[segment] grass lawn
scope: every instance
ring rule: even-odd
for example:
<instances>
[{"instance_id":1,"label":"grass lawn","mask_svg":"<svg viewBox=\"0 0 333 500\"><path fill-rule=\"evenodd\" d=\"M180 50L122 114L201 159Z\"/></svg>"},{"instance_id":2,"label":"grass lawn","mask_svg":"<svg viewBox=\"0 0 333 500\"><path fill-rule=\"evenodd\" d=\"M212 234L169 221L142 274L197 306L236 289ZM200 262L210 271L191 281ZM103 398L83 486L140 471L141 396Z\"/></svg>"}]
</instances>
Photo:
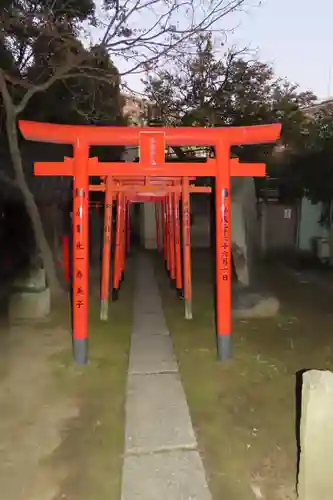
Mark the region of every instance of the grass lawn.
<instances>
[{"instance_id":1,"label":"grass lawn","mask_svg":"<svg viewBox=\"0 0 333 500\"><path fill-rule=\"evenodd\" d=\"M116 500L120 497L124 439L126 383L132 319L134 280L133 269L129 269L126 280L122 286L118 302L110 304L108 323L99 320L99 303L96 297L91 299L90 307L89 348L90 363L84 367L78 367L73 364L69 338L67 351L55 358L58 384L60 389L76 401L79 411L77 417L68 421L63 433L61 445L49 460L50 464L66 471L56 500L64 499L73 500ZM64 312L55 320L64 322ZM127 266L132 267L130 262Z\"/></svg>"},{"instance_id":2,"label":"grass lawn","mask_svg":"<svg viewBox=\"0 0 333 500\"><path fill-rule=\"evenodd\" d=\"M289 276L273 267L267 268L264 273L265 280L281 300L282 305L280 314L274 319L239 321L233 320L233 359L224 363L218 362L216 356L214 317L210 256L208 251L193 252L193 322L183 319L184 305L169 287L162 261L156 264L157 273L166 317L173 339L181 374L200 448L214 500L249 500L253 499L286 500L295 498L295 486L297 455L296 435L297 407L296 400L298 373L302 370L312 368L333 368L331 335L333 320L331 304L332 296L324 295L310 286L297 283Z\"/></svg>"}]
</instances>

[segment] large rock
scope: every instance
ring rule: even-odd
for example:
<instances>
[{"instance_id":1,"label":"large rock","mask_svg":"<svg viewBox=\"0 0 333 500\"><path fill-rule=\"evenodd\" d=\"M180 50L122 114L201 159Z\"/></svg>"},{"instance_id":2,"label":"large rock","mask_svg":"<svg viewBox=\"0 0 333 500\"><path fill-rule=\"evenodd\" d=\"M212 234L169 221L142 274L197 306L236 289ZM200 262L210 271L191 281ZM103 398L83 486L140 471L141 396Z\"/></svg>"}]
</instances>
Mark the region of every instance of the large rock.
<instances>
[{"instance_id":1,"label":"large rock","mask_svg":"<svg viewBox=\"0 0 333 500\"><path fill-rule=\"evenodd\" d=\"M233 295L232 308L234 317L245 319L254 318L263 318L274 317L279 312L280 306L279 300L275 297L266 292L262 292L252 291L246 288L236 287L233 291Z\"/></svg>"},{"instance_id":2,"label":"large rock","mask_svg":"<svg viewBox=\"0 0 333 500\"><path fill-rule=\"evenodd\" d=\"M259 240L260 242L260 225L256 209L257 200L253 178L243 177L233 177L231 180L231 216L232 247L233 259L237 277L240 283L246 286L252 286L256 280L257 270L257 262L260 251Z\"/></svg>"}]
</instances>

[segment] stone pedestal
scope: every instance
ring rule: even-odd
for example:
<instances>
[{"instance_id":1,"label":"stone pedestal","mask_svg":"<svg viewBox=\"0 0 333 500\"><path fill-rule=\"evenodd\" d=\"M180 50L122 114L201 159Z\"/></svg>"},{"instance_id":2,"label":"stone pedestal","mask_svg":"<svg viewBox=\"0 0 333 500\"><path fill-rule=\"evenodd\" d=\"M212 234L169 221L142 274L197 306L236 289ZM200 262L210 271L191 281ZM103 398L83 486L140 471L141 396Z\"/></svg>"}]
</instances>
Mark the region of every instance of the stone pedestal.
<instances>
[{"instance_id":1,"label":"stone pedestal","mask_svg":"<svg viewBox=\"0 0 333 500\"><path fill-rule=\"evenodd\" d=\"M17 280L14 284L12 294L9 301L9 317L10 321L32 319L39 319L43 318L49 314L51 310L51 296L49 288L46 285L46 277L44 269L39 268L30 272L30 274Z\"/></svg>"},{"instance_id":2,"label":"stone pedestal","mask_svg":"<svg viewBox=\"0 0 333 500\"><path fill-rule=\"evenodd\" d=\"M9 317L10 321L32 319L40 319L46 317L50 313L51 307L51 300L49 287L42 291L36 292L21 292L15 293L11 296L9 304Z\"/></svg>"}]
</instances>

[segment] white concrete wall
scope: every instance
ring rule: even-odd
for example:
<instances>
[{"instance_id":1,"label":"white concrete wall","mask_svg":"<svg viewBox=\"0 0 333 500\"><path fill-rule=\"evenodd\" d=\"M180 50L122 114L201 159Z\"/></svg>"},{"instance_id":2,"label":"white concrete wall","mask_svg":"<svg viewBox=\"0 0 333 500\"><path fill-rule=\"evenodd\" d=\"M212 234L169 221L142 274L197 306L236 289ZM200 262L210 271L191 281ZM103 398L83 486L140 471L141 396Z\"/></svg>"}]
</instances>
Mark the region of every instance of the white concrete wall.
<instances>
[{"instance_id":1,"label":"white concrete wall","mask_svg":"<svg viewBox=\"0 0 333 500\"><path fill-rule=\"evenodd\" d=\"M210 223L210 205L211 201L209 195L197 194L191 194L191 212L192 216L191 235L191 244L193 248L208 248L211 246Z\"/></svg>"},{"instance_id":2,"label":"white concrete wall","mask_svg":"<svg viewBox=\"0 0 333 500\"><path fill-rule=\"evenodd\" d=\"M156 233L155 208L155 203L143 203L141 209L141 228L142 240L144 244L144 248L149 250L157 248Z\"/></svg>"},{"instance_id":3,"label":"white concrete wall","mask_svg":"<svg viewBox=\"0 0 333 500\"><path fill-rule=\"evenodd\" d=\"M191 227L191 244L193 248L208 248L211 246L210 227L210 220L208 214L196 214L194 218L193 224Z\"/></svg>"},{"instance_id":4,"label":"white concrete wall","mask_svg":"<svg viewBox=\"0 0 333 500\"><path fill-rule=\"evenodd\" d=\"M209 199L204 200L192 197L191 210L193 217L193 223L191 226L191 246L194 248L210 248L211 244L210 219ZM141 230L142 240L146 249L156 249L157 245L156 240L155 208L153 203L143 203L141 213ZM232 240L236 242L239 247L246 253L246 237L243 216L243 210L241 205L236 202L232 202ZM163 246L163 240L160 245Z\"/></svg>"},{"instance_id":5,"label":"white concrete wall","mask_svg":"<svg viewBox=\"0 0 333 500\"><path fill-rule=\"evenodd\" d=\"M318 222L320 218L321 212L321 203L316 204L312 204L311 201L304 197L301 203L301 210L299 224L298 249L304 251L312 251L312 239L316 237L326 237L328 234L326 230Z\"/></svg>"},{"instance_id":6,"label":"white concrete wall","mask_svg":"<svg viewBox=\"0 0 333 500\"><path fill-rule=\"evenodd\" d=\"M206 213L198 213L199 209L195 209L195 213L193 217L193 224L191 227L191 244L193 248L209 248L211 244L210 235L210 220L209 213L205 210ZM154 203L143 203L141 211L141 232L144 248L149 249L157 249L156 232L155 209ZM161 248L163 245L162 232L160 233L161 239ZM162 214L160 214L160 225L161 221Z\"/></svg>"}]
</instances>

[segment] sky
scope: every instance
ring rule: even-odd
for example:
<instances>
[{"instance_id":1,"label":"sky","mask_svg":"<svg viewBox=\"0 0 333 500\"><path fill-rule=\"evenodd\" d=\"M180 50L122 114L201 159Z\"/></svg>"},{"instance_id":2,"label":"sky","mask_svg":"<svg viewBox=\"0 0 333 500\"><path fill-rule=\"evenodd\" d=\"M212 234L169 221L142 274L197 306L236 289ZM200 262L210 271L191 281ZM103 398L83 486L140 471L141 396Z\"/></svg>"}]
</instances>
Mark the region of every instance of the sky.
<instances>
[{"instance_id":1,"label":"sky","mask_svg":"<svg viewBox=\"0 0 333 500\"><path fill-rule=\"evenodd\" d=\"M234 38L241 42L250 43L252 47L259 49L259 56L262 61L271 62L274 66L276 74L299 84L302 89L311 89L320 99L333 95L333 31L332 27L333 13L333 0L264 0L262 7L250 9L248 13L240 15L240 23Z\"/></svg>"},{"instance_id":2,"label":"sky","mask_svg":"<svg viewBox=\"0 0 333 500\"><path fill-rule=\"evenodd\" d=\"M235 34L229 37L230 44L235 44L241 47L246 45L258 50L258 56L261 61L272 63L277 76L285 77L290 81L299 84L302 90L312 90L321 100L333 95L333 31L332 27L333 13L333 0L263 0L261 7L247 7L247 11L230 17L226 21L229 27L236 27ZM129 81L130 87L138 91L142 89L139 77L131 77ZM253 4L256 0L250 0Z\"/></svg>"}]
</instances>

